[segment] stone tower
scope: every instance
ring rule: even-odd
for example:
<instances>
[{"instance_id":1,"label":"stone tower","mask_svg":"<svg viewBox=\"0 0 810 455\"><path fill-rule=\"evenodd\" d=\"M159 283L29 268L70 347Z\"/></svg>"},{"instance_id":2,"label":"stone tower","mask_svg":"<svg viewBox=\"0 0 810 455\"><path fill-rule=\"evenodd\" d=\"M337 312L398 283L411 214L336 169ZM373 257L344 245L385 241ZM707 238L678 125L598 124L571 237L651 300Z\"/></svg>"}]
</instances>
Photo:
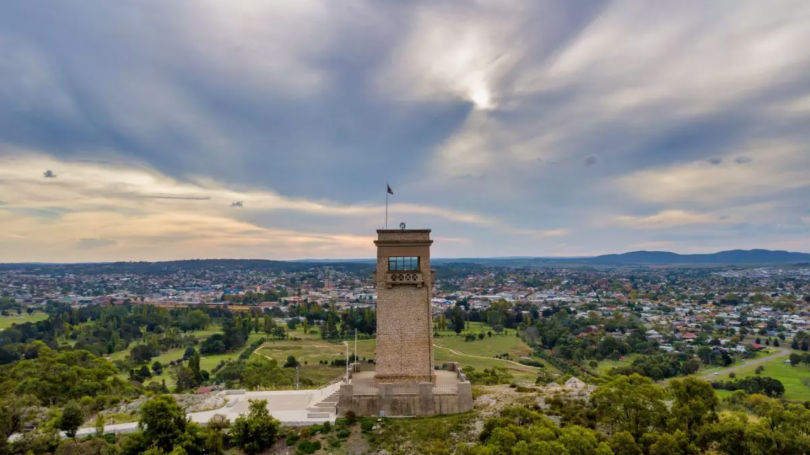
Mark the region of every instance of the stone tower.
<instances>
[{"instance_id":1,"label":"stone tower","mask_svg":"<svg viewBox=\"0 0 810 455\"><path fill-rule=\"evenodd\" d=\"M401 229L397 230L378 230L377 249L377 268L374 279L377 291L377 322L376 367L375 382L380 383L421 383L434 382L436 377L434 370L433 331L431 303L433 276L430 266L430 247L433 242L430 238L430 230Z\"/></svg>"}]
</instances>

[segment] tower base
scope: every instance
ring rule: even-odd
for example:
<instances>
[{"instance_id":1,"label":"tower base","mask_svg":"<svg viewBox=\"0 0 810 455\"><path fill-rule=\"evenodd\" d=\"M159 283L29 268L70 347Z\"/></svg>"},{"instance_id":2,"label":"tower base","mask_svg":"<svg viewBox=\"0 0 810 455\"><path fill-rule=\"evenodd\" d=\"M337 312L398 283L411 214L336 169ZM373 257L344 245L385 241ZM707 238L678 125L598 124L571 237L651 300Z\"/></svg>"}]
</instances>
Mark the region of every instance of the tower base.
<instances>
[{"instance_id":1,"label":"tower base","mask_svg":"<svg viewBox=\"0 0 810 455\"><path fill-rule=\"evenodd\" d=\"M341 386L337 412L339 416L344 416L350 411L359 416L425 416L469 412L473 407L471 385L459 368L457 363L444 364L445 369L437 371L430 382L419 382L395 383L378 381L374 371L353 372L350 382Z\"/></svg>"}]
</instances>

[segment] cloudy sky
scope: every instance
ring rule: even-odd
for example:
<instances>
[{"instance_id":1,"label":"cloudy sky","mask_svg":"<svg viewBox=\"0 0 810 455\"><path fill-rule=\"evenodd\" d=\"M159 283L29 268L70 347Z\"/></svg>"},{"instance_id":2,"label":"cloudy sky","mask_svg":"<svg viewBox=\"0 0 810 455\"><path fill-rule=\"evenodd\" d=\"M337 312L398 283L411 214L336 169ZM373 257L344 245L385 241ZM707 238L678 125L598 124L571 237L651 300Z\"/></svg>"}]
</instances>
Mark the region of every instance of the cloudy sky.
<instances>
[{"instance_id":1,"label":"cloudy sky","mask_svg":"<svg viewBox=\"0 0 810 455\"><path fill-rule=\"evenodd\" d=\"M435 256L576 256L644 249L691 253L737 248L810 249L810 1L660 1L420 0L414 1L310 0L117 0L54 1L6 0L0 3L0 262L38 261L59 262L204 258L348 258L373 256L373 232L384 224L386 180L393 187L388 224L433 229Z\"/></svg>"}]
</instances>

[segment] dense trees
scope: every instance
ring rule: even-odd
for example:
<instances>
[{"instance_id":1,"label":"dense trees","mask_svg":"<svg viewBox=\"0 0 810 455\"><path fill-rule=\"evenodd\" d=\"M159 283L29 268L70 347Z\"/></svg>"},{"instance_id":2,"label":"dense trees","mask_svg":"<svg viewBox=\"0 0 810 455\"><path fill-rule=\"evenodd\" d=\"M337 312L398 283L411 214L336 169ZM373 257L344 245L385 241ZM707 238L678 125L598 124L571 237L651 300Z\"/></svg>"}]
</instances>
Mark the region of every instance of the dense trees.
<instances>
[{"instance_id":1,"label":"dense trees","mask_svg":"<svg viewBox=\"0 0 810 455\"><path fill-rule=\"evenodd\" d=\"M783 395L785 391L784 386L779 380L769 377L754 376L732 381L716 381L711 384L715 389L733 390L742 390L750 394L764 394L770 397L779 397Z\"/></svg>"},{"instance_id":2,"label":"dense trees","mask_svg":"<svg viewBox=\"0 0 810 455\"><path fill-rule=\"evenodd\" d=\"M725 402L733 410L721 415L716 411L720 403L708 382L693 378L675 379L665 388L657 387L646 378L636 375L628 377L617 377L594 392L586 409L596 409L597 426L580 419L560 418L561 428L534 408L522 407L505 408L500 414L485 421L480 436L480 444L470 447L458 447L457 452L462 455L514 455L521 454L578 455L682 455L715 454L719 455L810 454L810 410L803 406L788 404L760 395L749 395L738 391ZM547 415L572 414L566 411L584 406L572 400L546 398ZM750 419L742 411L755 414L756 419Z\"/></svg>"},{"instance_id":3,"label":"dense trees","mask_svg":"<svg viewBox=\"0 0 810 455\"><path fill-rule=\"evenodd\" d=\"M85 396L96 396L100 394L109 394L128 395L137 394L137 391L116 376L117 371L113 364L86 351L72 351L58 352L40 344L38 358L19 361L10 368L0 369L0 390L13 390L16 395L33 395L44 405L58 405L74 399L78 400Z\"/></svg>"}]
</instances>

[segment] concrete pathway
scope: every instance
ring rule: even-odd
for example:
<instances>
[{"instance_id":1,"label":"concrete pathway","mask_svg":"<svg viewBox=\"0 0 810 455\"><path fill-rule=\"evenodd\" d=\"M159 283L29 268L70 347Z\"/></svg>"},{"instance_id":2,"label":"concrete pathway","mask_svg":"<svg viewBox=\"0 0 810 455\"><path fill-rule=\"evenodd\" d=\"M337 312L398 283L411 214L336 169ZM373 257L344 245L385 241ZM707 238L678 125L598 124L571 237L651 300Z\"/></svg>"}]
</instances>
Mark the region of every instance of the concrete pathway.
<instances>
[{"instance_id":1,"label":"concrete pathway","mask_svg":"<svg viewBox=\"0 0 810 455\"><path fill-rule=\"evenodd\" d=\"M277 419L285 426L306 426L323 423L327 421L334 423L336 417L334 413L319 411L317 417L311 416L313 412L309 408L326 399L340 388L341 382L336 382L320 389L272 391L259 391L253 392L237 391L219 392L226 396L228 402L219 409L186 414L192 421L205 426L214 415L220 414L232 422L239 416L248 412L251 400L267 400L267 408L271 415ZM105 433L124 434L138 431L138 422L132 422L119 424L105 425ZM95 428L90 427L78 429L77 438L95 434ZM13 440L20 436L15 434L9 439ZM62 433L63 438L67 437Z\"/></svg>"}]
</instances>

